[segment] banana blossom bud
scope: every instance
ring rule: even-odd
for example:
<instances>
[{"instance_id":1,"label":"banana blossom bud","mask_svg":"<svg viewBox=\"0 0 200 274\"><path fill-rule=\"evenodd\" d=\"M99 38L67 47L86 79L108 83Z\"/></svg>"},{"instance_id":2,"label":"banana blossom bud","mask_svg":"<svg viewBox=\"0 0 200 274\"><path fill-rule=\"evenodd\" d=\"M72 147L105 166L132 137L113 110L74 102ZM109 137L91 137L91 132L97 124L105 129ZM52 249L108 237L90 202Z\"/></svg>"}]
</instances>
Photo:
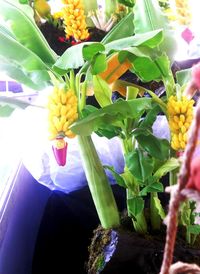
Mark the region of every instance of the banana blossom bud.
<instances>
[{"instance_id":1,"label":"banana blossom bud","mask_svg":"<svg viewBox=\"0 0 200 274\"><path fill-rule=\"evenodd\" d=\"M67 151L66 143L64 139L66 137L74 139L75 135L69 128L72 123L77 120L78 116L77 107L77 98L73 91L65 88L54 87L52 94L48 97L48 106L47 104L48 114L49 131L50 135L48 139L56 141L53 147L54 154L57 160L57 156L62 158L65 157L66 159L66 149ZM58 163L63 163L63 159L61 162L57 161ZM57 155L61 155L62 153L62 157Z\"/></svg>"},{"instance_id":2,"label":"banana blossom bud","mask_svg":"<svg viewBox=\"0 0 200 274\"><path fill-rule=\"evenodd\" d=\"M59 166L65 166L66 164L67 148L68 145L66 141L62 138L58 139L56 139L52 147L53 152L57 163Z\"/></svg>"}]
</instances>

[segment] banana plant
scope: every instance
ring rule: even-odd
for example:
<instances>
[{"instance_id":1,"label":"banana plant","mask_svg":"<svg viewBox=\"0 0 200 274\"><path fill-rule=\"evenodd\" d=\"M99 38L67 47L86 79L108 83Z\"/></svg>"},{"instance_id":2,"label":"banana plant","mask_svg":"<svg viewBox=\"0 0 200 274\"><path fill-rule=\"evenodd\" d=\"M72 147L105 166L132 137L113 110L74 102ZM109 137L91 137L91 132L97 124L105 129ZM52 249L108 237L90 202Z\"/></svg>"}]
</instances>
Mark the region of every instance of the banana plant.
<instances>
[{"instance_id":1,"label":"banana plant","mask_svg":"<svg viewBox=\"0 0 200 274\"><path fill-rule=\"evenodd\" d=\"M53 119L56 127L55 135L60 138L77 134L83 164L91 193L102 225L106 228L118 226L120 222L117 207L105 172L108 168L119 184L127 190L127 205L128 213L132 220L135 230L141 233L145 233L149 230L146 219L144 197L150 195L150 213L151 229L159 229L165 213L158 197L158 192L163 192L163 187L159 179L165 174L178 168L179 164L178 160L170 155L170 144L167 140L158 138L153 135L152 126L158 113L162 112L168 117L170 106L168 102L170 97L176 95L176 88L170 67L173 58L168 43L170 30L160 10L156 0L144 0L136 1L134 8L134 17L132 12L122 19L106 36L102 41L97 43L87 42L76 45L66 50L62 56L58 57L48 46L34 22L24 11L8 1L0 0L0 8L5 11L4 24L1 24L0 33L2 39L6 44L0 44L0 52L3 68L15 79L22 82L31 87L40 89L52 82L58 81L62 91L69 95L69 90L77 97L77 120L71 124L64 120ZM113 167L103 166L99 159L90 136L94 132L109 139L117 135L122 142L125 161L125 167L123 174L117 174ZM123 72L129 70L138 76L144 82L155 81L163 81L166 87L166 100L161 99L149 89L141 90L138 86L125 83L127 90L124 99L112 102L112 86L116 82ZM94 95L102 108L98 109L86 105L87 92L91 83ZM138 91L148 92L152 98L136 98L142 94ZM67 106L62 107L62 115L69 115ZM19 30L19 26L24 28L28 36L24 36ZM52 97L55 104L60 91L55 88L57 95ZM53 110L56 114L60 111L56 106ZM62 99L60 103L65 104L66 100ZM14 11L13 16L9 11ZM73 70L77 71L76 76ZM8 25L8 21L13 23ZM29 31L33 36L29 35Z\"/></svg>"},{"instance_id":2,"label":"banana plant","mask_svg":"<svg viewBox=\"0 0 200 274\"><path fill-rule=\"evenodd\" d=\"M0 35L1 39L0 52L0 68L8 74L12 78L28 86L33 89L39 90L49 85L50 79L48 72L57 59L57 56L50 47L34 21L31 7L26 6L26 13L23 6L22 8L8 1L0 0L0 8L4 11L1 15L2 20L0 24Z\"/></svg>"},{"instance_id":3,"label":"banana plant","mask_svg":"<svg viewBox=\"0 0 200 274\"><path fill-rule=\"evenodd\" d=\"M82 118L77 121L71 126L71 130L75 133L82 136L88 136L93 132L108 138L118 136L122 141L124 151L125 165L124 174L117 174L113 168L106 166L105 169L109 169L112 173L119 185L127 189L127 207L129 215L132 219L135 230L141 233L146 233L148 229L145 213L145 209L144 196L150 195L150 212L151 229L159 230L161 225L161 220L166 216L157 194L164 191L160 180L165 174L175 171L179 168L179 161L169 153L174 150L170 146L169 141L155 137L152 132L152 126L159 112L163 112L167 118L171 115L169 111L172 98L171 96L176 96L177 89L170 66L173 61L173 54L176 43L173 43L173 50L169 43L169 34L174 42L173 35L166 18L161 11L157 1L153 0L142 0L136 2L134 6L134 20L131 13L123 19L126 23L130 18L133 23L133 28L129 28L123 37L117 37L120 23L101 42L92 44L86 43L72 48L66 51L57 61L54 66L55 71L63 76L69 69L76 68L80 68L80 72L86 75L87 83L92 82L94 95L102 108L98 109L87 106L83 103L81 106L82 114ZM124 64L127 70L128 69L138 76L144 82L149 82L153 80L159 81L163 81L166 89L167 99L160 98L151 91L146 88L144 92L149 93L153 99L145 101L146 98L136 99L139 94L140 87L125 83L127 90L125 98L113 103L112 100L112 78L116 82L118 78L124 70ZM83 101L86 95L86 86L85 92L80 95ZM72 64L70 57L76 54ZM179 104L182 102L174 102L174 104ZM132 32L127 36L128 31ZM122 27L126 27L122 22ZM142 117L146 117L141 121Z\"/></svg>"}]
</instances>

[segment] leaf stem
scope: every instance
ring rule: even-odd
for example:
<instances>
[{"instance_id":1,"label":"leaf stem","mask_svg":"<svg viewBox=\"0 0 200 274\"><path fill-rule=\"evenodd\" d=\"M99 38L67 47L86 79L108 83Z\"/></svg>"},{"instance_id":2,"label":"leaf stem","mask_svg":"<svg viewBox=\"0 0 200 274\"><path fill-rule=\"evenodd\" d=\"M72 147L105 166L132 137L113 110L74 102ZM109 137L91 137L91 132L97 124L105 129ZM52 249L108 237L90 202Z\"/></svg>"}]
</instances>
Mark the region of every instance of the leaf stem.
<instances>
[{"instance_id":1,"label":"leaf stem","mask_svg":"<svg viewBox=\"0 0 200 274\"><path fill-rule=\"evenodd\" d=\"M160 230L161 223L161 219L158 213L158 211L155 205L155 203L154 198L158 198L158 196L156 192L151 192L150 195L150 213L151 225L153 230Z\"/></svg>"}]
</instances>

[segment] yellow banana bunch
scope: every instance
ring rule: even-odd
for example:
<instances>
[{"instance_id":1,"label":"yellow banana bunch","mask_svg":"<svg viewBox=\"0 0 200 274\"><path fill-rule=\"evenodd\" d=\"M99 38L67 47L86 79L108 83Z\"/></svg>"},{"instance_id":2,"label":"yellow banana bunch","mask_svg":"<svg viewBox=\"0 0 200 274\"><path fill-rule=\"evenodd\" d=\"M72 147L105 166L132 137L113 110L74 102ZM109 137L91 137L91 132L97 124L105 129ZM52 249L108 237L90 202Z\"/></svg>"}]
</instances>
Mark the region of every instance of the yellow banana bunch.
<instances>
[{"instance_id":1,"label":"yellow banana bunch","mask_svg":"<svg viewBox=\"0 0 200 274\"><path fill-rule=\"evenodd\" d=\"M86 40L89 36L89 34L87 28L82 0L62 0L65 5L62 10L65 28L66 36L67 40L70 36L74 37L76 41Z\"/></svg>"},{"instance_id":2,"label":"yellow banana bunch","mask_svg":"<svg viewBox=\"0 0 200 274\"><path fill-rule=\"evenodd\" d=\"M189 26L191 23L191 13L190 6L188 0L175 0L175 4L177 17L177 21L178 21L180 25L184 25Z\"/></svg>"},{"instance_id":3,"label":"yellow banana bunch","mask_svg":"<svg viewBox=\"0 0 200 274\"><path fill-rule=\"evenodd\" d=\"M171 96L167 104L167 108L169 124L170 129L171 133L171 145L173 149L178 151L180 150L184 150L187 142L187 132L191 124L193 117L193 108L194 100L189 100L185 97L183 95L180 101L178 101L176 96Z\"/></svg>"},{"instance_id":4,"label":"yellow banana bunch","mask_svg":"<svg viewBox=\"0 0 200 274\"><path fill-rule=\"evenodd\" d=\"M67 137L71 138L75 137L75 135L69 128L70 125L78 118L77 107L77 98L73 91L71 90L67 90L63 88L54 87L52 94L49 96L48 101L48 105L47 107L49 112L48 116L49 124L50 140Z\"/></svg>"}]
</instances>

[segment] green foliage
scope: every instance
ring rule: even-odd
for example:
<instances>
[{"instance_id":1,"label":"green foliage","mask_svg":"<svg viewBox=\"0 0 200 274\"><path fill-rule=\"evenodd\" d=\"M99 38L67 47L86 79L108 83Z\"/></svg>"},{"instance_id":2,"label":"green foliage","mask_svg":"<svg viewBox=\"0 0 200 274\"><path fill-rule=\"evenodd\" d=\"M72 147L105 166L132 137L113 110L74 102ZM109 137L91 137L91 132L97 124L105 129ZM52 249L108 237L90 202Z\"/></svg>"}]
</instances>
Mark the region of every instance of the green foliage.
<instances>
[{"instance_id":1,"label":"green foliage","mask_svg":"<svg viewBox=\"0 0 200 274\"><path fill-rule=\"evenodd\" d=\"M42 61L48 64L53 64L55 61L57 56L50 47L49 45L34 21L33 16L33 12L30 6L26 5L26 13L24 9L24 4L20 9L20 5L16 5L6 0L0 0L0 9L4 11L1 14L1 18L6 22L10 22L7 25L8 29L12 32L15 37L16 41L17 41L26 48L33 52L39 57L40 57Z\"/></svg>"},{"instance_id":2,"label":"green foliage","mask_svg":"<svg viewBox=\"0 0 200 274\"><path fill-rule=\"evenodd\" d=\"M171 171L175 170L175 169L179 168L180 164L179 160L176 158L172 158L174 157L170 158L164 163L164 164L160 166L154 174L154 178L155 176L158 180L159 179Z\"/></svg>"},{"instance_id":3,"label":"green foliage","mask_svg":"<svg viewBox=\"0 0 200 274\"><path fill-rule=\"evenodd\" d=\"M71 47L66 50L63 55L59 58L58 58L53 67L54 71L61 74L62 75L63 75L69 71L71 69L77 69L84 65L85 62L83 56L82 52L85 45L94 44L91 42L83 42L85 43L78 44ZM87 55L88 57L88 52Z\"/></svg>"},{"instance_id":4,"label":"green foliage","mask_svg":"<svg viewBox=\"0 0 200 274\"><path fill-rule=\"evenodd\" d=\"M128 7L132 7L131 8L135 5L135 0L118 0L118 2Z\"/></svg>"},{"instance_id":5,"label":"green foliage","mask_svg":"<svg viewBox=\"0 0 200 274\"><path fill-rule=\"evenodd\" d=\"M126 188L126 184L122 176L121 176L115 171L114 167L105 165L103 167L111 172L117 183L119 185L125 188Z\"/></svg>"},{"instance_id":6,"label":"green foliage","mask_svg":"<svg viewBox=\"0 0 200 274\"><path fill-rule=\"evenodd\" d=\"M124 50L124 48L130 47L145 46L151 48L155 47L161 43L163 37L161 30L157 30L143 34L139 34L134 36L118 39L108 43L99 43L85 42L71 47L67 49L64 53L56 62L53 68L58 73L63 75L71 69L77 69L85 64L84 58L90 62L96 57L97 53L104 53L104 48L106 54L114 50ZM104 55L100 55L100 59L98 59L98 63L93 61L96 68L93 72L95 74L104 70L105 70L105 60L103 56ZM103 68L101 63L103 60Z\"/></svg>"},{"instance_id":7,"label":"green foliage","mask_svg":"<svg viewBox=\"0 0 200 274\"><path fill-rule=\"evenodd\" d=\"M93 59L91 63L91 73L94 75L96 75L106 70L107 66L106 57L106 55L102 53L98 53L100 54L96 54Z\"/></svg>"},{"instance_id":8,"label":"green foliage","mask_svg":"<svg viewBox=\"0 0 200 274\"><path fill-rule=\"evenodd\" d=\"M159 46L158 51L162 52L166 52L170 59L174 56L176 50L175 43L175 39L173 35L174 35L169 24L166 16L162 13L161 9L157 0L139 0L141 1L136 1L134 8L134 18L135 34L139 33L139 34L154 30L163 29L164 31L164 38L163 43Z\"/></svg>"},{"instance_id":9,"label":"green foliage","mask_svg":"<svg viewBox=\"0 0 200 274\"><path fill-rule=\"evenodd\" d=\"M20 4L28 4L29 2L29 0L19 0Z\"/></svg>"},{"instance_id":10,"label":"green foliage","mask_svg":"<svg viewBox=\"0 0 200 274\"><path fill-rule=\"evenodd\" d=\"M55 62L56 54L51 49L38 28L34 22L33 18L31 16L33 15L30 7L21 6L18 2L18 5L13 2L5 1L0 0L0 9L3 10L2 14L2 19L0 27L0 69L6 72L10 77L23 84L33 89L40 90L44 88L50 84L50 78L48 72L51 68L49 67Z\"/></svg>"},{"instance_id":11,"label":"green foliage","mask_svg":"<svg viewBox=\"0 0 200 274\"><path fill-rule=\"evenodd\" d=\"M125 155L125 159L126 165L134 177L138 180L142 182L144 182L148 177L152 175L153 169L153 162L151 158L147 155L145 155L140 149L136 149L131 152Z\"/></svg>"},{"instance_id":12,"label":"green foliage","mask_svg":"<svg viewBox=\"0 0 200 274\"><path fill-rule=\"evenodd\" d=\"M133 217L137 217L137 215L138 215L143 211L144 207L144 201L142 197L135 196L137 197L128 198L127 201L127 207L129 214L135 216Z\"/></svg>"},{"instance_id":13,"label":"green foliage","mask_svg":"<svg viewBox=\"0 0 200 274\"><path fill-rule=\"evenodd\" d=\"M146 115L140 124L140 128L145 128L151 130L152 127L157 117L157 114L161 111L160 106L155 104L152 109L148 111Z\"/></svg>"},{"instance_id":14,"label":"green foliage","mask_svg":"<svg viewBox=\"0 0 200 274\"><path fill-rule=\"evenodd\" d=\"M153 199L154 205L157 210L158 214L162 220L164 220L166 216L166 215L160 201L158 197L153 197Z\"/></svg>"},{"instance_id":15,"label":"green foliage","mask_svg":"<svg viewBox=\"0 0 200 274\"><path fill-rule=\"evenodd\" d=\"M119 136L121 132L121 129L118 127L111 125L107 124L109 125L104 124L103 128L100 128L96 131L95 132L98 136L102 137L106 137L106 138L110 139L116 136ZM99 110L93 106L89 105L85 105L87 106L83 109L82 115L83 113L83 117L87 117L89 115L93 112L97 110Z\"/></svg>"},{"instance_id":16,"label":"green foliage","mask_svg":"<svg viewBox=\"0 0 200 274\"><path fill-rule=\"evenodd\" d=\"M50 82L50 78L48 72L48 68L44 62L35 54L27 48L22 45L10 36L3 33L0 29L0 38L1 42L0 45L0 68L2 71L6 71L9 76L14 79L34 89L41 89L47 86Z\"/></svg>"},{"instance_id":17,"label":"green foliage","mask_svg":"<svg viewBox=\"0 0 200 274\"><path fill-rule=\"evenodd\" d=\"M105 50L105 46L101 43L93 43L88 45L86 44L85 43L82 49L82 53L85 60L89 61L93 60L92 59L97 53L102 52Z\"/></svg>"},{"instance_id":18,"label":"green foliage","mask_svg":"<svg viewBox=\"0 0 200 274\"><path fill-rule=\"evenodd\" d=\"M118 24L114 26L102 40L102 42L104 45L113 41L123 38L132 36L134 33L133 15L132 11L131 13L127 14L124 18L120 20Z\"/></svg>"},{"instance_id":19,"label":"green foliage","mask_svg":"<svg viewBox=\"0 0 200 274\"><path fill-rule=\"evenodd\" d=\"M163 160L167 159L169 156L169 152L170 146L169 142L165 139L161 139L154 136L149 130L142 128L138 128L133 131L133 134L136 139L141 147L153 157Z\"/></svg>"},{"instance_id":20,"label":"green foliage","mask_svg":"<svg viewBox=\"0 0 200 274\"><path fill-rule=\"evenodd\" d=\"M143 196L147 195L148 193L157 192L163 192L164 190L162 183L153 181L154 182L152 182L146 186L140 191L140 195Z\"/></svg>"},{"instance_id":21,"label":"green foliage","mask_svg":"<svg viewBox=\"0 0 200 274\"><path fill-rule=\"evenodd\" d=\"M194 225L189 225L187 228L187 229L189 233L197 235L200 234L200 225L196 224Z\"/></svg>"},{"instance_id":22,"label":"green foliage","mask_svg":"<svg viewBox=\"0 0 200 274\"><path fill-rule=\"evenodd\" d=\"M140 99L135 99L127 101L121 100L119 100L113 104L97 110L95 111L85 118L81 119L73 124L70 129L75 133L79 135L87 136L91 134L92 132L96 131L100 128L104 128L105 126L112 125L119 126L121 121L125 119L126 118L131 118L133 119L137 117L139 113L142 113L147 109L151 108L151 99L147 98L138 98Z\"/></svg>"},{"instance_id":23,"label":"green foliage","mask_svg":"<svg viewBox=\"0 0 200 274\"><path fill-rule=\"evenodd\" d=\"M97 101L101 107L104 107L108 105L112 104L112 100L111 99L112 95L112 91L109 86L101 77L96 75L97 76L93 76L93 84L95 97Z\"/></svg>"},{"instance_id":24,"label":"green foliage","mask_svg":"<svg viewBox=\"0 0 200 274\"><path fill-rule=\"evenodd\" d=\"M151 48L153 48L157 46L161 43L163 38L163 34L162 30L159 29L159 30L152 31L140 34L136 34L136 35L115 40L111 42L106 44L105 47L107 53L114 50L124 50L125 48L132 47L145 46Z\"/></svg>"}]
</instances>

